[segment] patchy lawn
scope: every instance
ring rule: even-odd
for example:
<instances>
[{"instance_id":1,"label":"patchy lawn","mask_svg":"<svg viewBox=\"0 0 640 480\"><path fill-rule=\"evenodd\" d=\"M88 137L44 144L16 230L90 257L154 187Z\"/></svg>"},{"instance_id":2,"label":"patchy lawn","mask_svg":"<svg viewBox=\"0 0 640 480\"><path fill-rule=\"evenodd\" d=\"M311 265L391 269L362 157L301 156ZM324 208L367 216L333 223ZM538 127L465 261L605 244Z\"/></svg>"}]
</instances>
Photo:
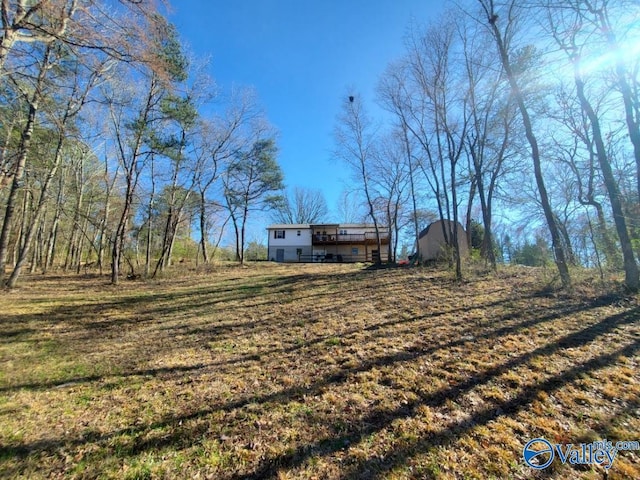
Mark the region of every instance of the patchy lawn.
<instances>
[{"instance_id":1,"label":"patchy lawn","mask_svg":"<svg viewBox=\"0 0 640 480\"><path fill-rule=\"evenodd\" d=\"M243 268L221 268L149 282L126 282L114 288L101 277L27 276L19 290L1 292L0 317L0 478L201 478L224 479L275 478L359 479L452 478L603 478L604 467L563 465L557 458L547 470L535 471L524 463L521 451L528 440L541 436L554 443L640 440L640 315L638 297L599 294L596 288L580 285L572 295L559 295L545 288L543 273L532 269L512 269L457 286L445 271L406 268L375 270L356 265L259 265ZM619 452L607 478L640 478L640 450Z\"/></svg>"}]
</instances>

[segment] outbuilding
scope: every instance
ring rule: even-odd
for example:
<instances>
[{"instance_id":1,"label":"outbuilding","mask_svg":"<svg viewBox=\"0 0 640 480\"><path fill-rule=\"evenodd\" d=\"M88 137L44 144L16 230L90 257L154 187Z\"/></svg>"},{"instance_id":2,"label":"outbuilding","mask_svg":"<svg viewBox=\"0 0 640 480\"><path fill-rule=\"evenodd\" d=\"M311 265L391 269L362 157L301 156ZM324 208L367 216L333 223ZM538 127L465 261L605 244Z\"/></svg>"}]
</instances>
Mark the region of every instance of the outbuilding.
<instances>
[{"instance_id":1,"label":"outbuilding","mask_svg":"<svg viewBox=\"0 0 640 480\"><path fill-rule=\"evenodd\" d=\"M450 220L440 220L432 223L419 234L418 238L418 242L421 259L424 261L430 261L437 260L446 255L447 248L453 246L454 222ZM469 251L466 233L461 224L457 222L457 234L461 257L463 258L469 255Z\"/></svg>"}]
</instances>

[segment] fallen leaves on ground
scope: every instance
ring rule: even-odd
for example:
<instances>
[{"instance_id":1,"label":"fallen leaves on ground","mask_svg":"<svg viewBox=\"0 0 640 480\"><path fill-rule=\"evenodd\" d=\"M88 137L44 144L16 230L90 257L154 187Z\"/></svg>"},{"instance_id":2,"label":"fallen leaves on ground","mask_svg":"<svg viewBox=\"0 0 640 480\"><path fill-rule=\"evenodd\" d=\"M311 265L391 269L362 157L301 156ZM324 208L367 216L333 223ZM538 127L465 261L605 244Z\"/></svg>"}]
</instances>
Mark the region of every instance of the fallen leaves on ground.
<instances>
[{"instance_id":1,"label":"fallen leaves on ground","mask_svg":"<svg viewBox=\"0 0 640 480\"><path fill-rule=\"evenodd\" d=\"M638 299L583 285L570 294L549 290L540 270L512 268L457 284L446 271L418 268L376 269L355 265L292 265L258 264L243 268L222 267L173 275L165 279L110 286L104 277L32 276L16 291L5 292L0 321L0 476L10 478L213 478L217 479L486 478L603 478L603 467L562 465L559 461L537 473L523 463L522 450L528 440L541 436L555 443L640 440L640 333ZM640 478L640 451L620 452L607 478Z\"/></svg>"}]
</instances>

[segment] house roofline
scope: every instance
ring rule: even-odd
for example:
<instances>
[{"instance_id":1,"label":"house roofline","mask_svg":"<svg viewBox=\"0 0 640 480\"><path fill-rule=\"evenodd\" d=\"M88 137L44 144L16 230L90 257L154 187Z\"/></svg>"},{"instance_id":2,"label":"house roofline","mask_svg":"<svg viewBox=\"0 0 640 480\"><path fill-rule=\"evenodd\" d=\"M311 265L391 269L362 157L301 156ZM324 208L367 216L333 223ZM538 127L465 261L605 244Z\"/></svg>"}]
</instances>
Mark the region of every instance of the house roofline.
<instances>
[{"instance_id":1,"label":"house roofline","mask_svg":"<svg viewBox=\"0 0 640 480\"><path fill-rule=\"evenodd\" d=\"M420 239L427 235L430 229L436 225L441 223L446 222L450 225L449 226L453 225L453 220L445 219L437 220L433 222L430 224L418 234L418 239ZM457 222L459 227L461 227L464 232L464 226L459 222Z\"/></svg>"},{"instance_id":2,"label":"house roofline","mask_svg":"<svg viewBox=\"0 0 640 480\"><path fill-rule=\"evenodd\" d=\"M310 228L310 224L274 224L267 227L266 228L267 230L282 229L299 229Z\"/></svg>"},{"instance_id":3,"label":"house roofline","mask_svg":"<svg viewBox=\"0 0 640 480\"><path fill-rule=\"evenodd\" d=\"M318 227L343 228L375 228L374 224L362 223L314 223L312 224L273 224L266 227L267 230L282 229L306 229L310 228L313 229ZM388 230L388 227L380 225L377 227L381 230Z\"/></svg>"}]
</instances>

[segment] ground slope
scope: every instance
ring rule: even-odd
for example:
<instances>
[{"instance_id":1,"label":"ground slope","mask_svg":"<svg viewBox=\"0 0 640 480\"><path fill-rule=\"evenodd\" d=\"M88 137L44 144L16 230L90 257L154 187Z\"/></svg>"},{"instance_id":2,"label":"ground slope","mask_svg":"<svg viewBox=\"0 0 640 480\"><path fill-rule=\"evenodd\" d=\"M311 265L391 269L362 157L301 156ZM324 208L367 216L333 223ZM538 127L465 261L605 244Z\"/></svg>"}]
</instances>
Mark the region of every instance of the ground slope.
<instances>
[{"instance_id":1,"label":"ground slope","mask_svg":"<svg viewBox=\"0 0 640 480\"><path fill-rule=\"evenodd\" d=\"M367 269L357 265L263 265L240 268L221 268L149 282L128 282L114 288L100 277L28 277L20 290L2 293L0 308L0 478L202 478L225 479L274 478L603 478L603 467L563 465L558 459L538 473L523 463L522 450L527 441L540 436L554 443L640 440L640 316L637 297L605 295L584 286L568 296L546 289L540 271L517 269L458 285L448 273L429 269ZM618 454L608 478L640 478L640 452L628 451Z\"/></svg>"}]
</instances>

